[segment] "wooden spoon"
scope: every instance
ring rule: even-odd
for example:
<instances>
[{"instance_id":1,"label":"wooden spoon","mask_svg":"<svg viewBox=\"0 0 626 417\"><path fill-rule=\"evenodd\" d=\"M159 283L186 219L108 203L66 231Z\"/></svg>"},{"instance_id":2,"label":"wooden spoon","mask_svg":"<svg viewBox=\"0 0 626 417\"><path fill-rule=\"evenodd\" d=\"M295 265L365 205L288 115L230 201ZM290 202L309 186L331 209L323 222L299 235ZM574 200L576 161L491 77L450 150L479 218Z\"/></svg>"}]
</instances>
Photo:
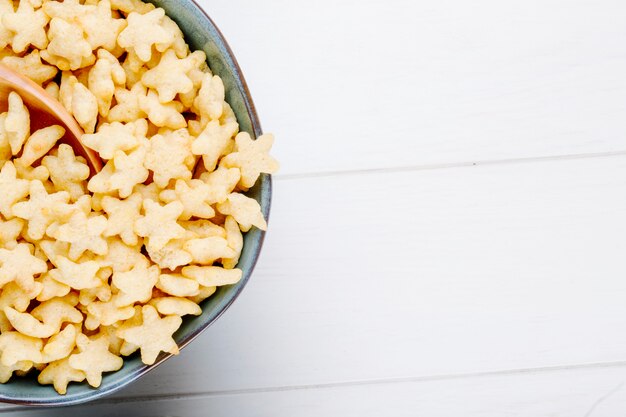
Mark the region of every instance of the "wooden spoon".
<instances>
[{"instance_id":1,"label":"wooden spoon","mask_svg":"<svg viewBox=\"0 0 626 417\"><path fill-rule=\"evenodd\" d=\"M31 80L9 68L0 64L0 112L6 111L8 107L8 96L11 91L18 92L30 112L31 126L31 133L41 128L56 124L63 126L67 130L61 141L70 145L76 154L85 157L93 176L102 169L102 162L97 153L83 145L80 139L84 133L76 121L64 107L41 87Z\"/></svg>"}]
</instances>

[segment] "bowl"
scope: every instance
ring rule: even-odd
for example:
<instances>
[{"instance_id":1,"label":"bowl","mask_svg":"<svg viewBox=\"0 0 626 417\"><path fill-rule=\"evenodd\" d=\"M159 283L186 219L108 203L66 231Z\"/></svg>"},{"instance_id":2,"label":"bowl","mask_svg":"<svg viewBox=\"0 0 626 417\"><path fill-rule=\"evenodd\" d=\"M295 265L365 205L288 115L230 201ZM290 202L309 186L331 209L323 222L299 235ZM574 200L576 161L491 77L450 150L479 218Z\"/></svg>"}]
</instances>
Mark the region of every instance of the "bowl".
<instances>
[{"instance_id":1,"label":"bowl","mask_svg":"<svg viewBox=\"0 0 626 417\"><path fill-rule=\"evenodd\" d=\"M248 132L254 137L261 135L262 131L255 108L244 78L232 52L218 28L200 6L192 0L152 0L153 5L163 8L168 16L177 22L192 50L201 50L206 53L211 70L222 78L226 92L226 101L231 105L240 125L240 130ZM89 387L86 383L68 385L67 395L58 395L51 386L40 386L33 376L22 378L13 378L6 384L0 386L0 401L4 402L34 406L57 406L78 404L104 397L122 389L152 370L172 356L168 354L161 354L154 365L149 366L142 364L140 356L136 353L125 359L123 368L116 372L105 374L101 386L97 389ZM173 337L182 349L222 315L242 291L249 279L259 256L265 233L255 228L244 235L244 246L238 266L243 272L243 278L235 285L218 288L215 294L201 304L203 312L200 316L184 319L181 327ZM262 175L256 185L246 194L258 201L266 218L269 214L272 190L271 175Z\"/></svg>"}]
</instances>

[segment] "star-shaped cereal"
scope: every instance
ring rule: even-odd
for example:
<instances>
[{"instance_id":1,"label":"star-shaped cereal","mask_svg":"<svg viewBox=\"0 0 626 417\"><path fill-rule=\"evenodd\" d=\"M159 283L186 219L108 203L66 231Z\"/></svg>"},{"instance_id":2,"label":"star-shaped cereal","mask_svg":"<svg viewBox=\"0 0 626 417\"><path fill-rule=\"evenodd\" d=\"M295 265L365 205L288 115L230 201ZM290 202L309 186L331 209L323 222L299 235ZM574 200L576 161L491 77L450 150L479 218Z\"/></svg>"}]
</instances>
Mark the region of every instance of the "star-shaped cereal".
<instances>
[{"instance_id":1,"label":"star-shaped cereal","mask_svg":"<svg viewBox=\"0 0 626 417\"><path fill-rule=\"evenodd\" d=\"M124 124L118 122L108 123L104 123L99 126L98 132L91 134L86 134L82 136L81 141L88 147L98 152L101 158L108 160L112 159L117 151L129 151L136 148L140 143L140 138L145 137L147 130L147 124L144 118L135 122Z\"/></svg>"},{"instance_id":2,"label":"star-shaped cereal","mask_svg":"<svg viewBox=\"0 0 626 417\"><path fill-rule=\"evenodd\" d=\"M194 101L198 94L198 92L201 87L203 78L206 74L210 72L207 65L205 61L197 67L193 68L187 73L187 77L191 80L193 84L193 88L189 92L185 93L179 93L177 98L183 105L186 111L192 110L194 103ZM199 122L203 119L201 117L199 121L191 121L187 124L190 128L193 123L190 122ZM200 133L200 131L196 131L196 135ZM190 133L194 134L190 130Z\"/></svg>"},{"instance_id":3,"label":"star-shaped cereal","mask_svg":"<svg viewBox=\"0 0 626 417\"><path fill-rule=\"evenodd\" d=\"M58 256L56 260L57 268L49 271L49 274L51 278L74 289L79 290L102 286L102 281L98 278L97 273L101 266L95 261L89 261L80 263L76 263L62 256Z\"/></svg>"},{"instance_id":4,"label":"star-shaped cereal","mask_svg":"<svg viewBox=\"0 0 626 417\"><path fill-rule=\"evenodd\" d=\"M163 19L161 26L165 29L172 35L174 40L171 45L170 48L175 51L179 58L183 58L189 54L189 48L185 41L184 36L182 32L178 26L171 18L166 15Z\"/></svg>"},{"instance_id":5,"label":"star-shaped cereal","mask_svg":"<svg viewBox=\"0 0 626 417\"><path fill-rule=\"evenodd\" d=\"M179 349L172 337L173 333L180 327L182 320L179 316L167 316L161 319L155 308L149 305L145 305L142 309L143 321L141 325L131 327L118 330L118 336L130 343L139 346L142 360L145 364L150 365L154 364L160 351L178 354Z\"/></svg>"},{"instance_id":6,"label":"star-shaped cereal","mask_svg":"<svg viewBox=\"0 0 626 417\"><path fill-rule=\"evenodd\" d=\"M195 280L186 278L179 274L161 274L156 285L157 288L167 294L177 297L189 297L197 295L199 292L199 283Z\"/></svg>"},{"instance_id":7,"label":"star-shaped cereal","mask_svg":"<svg viewBox=\"0 0 626 417\"><path fill-rule=\"evenodd\" d=\"M128 154L121 151L116 152L113 159L115 170L109 179L110 189L119 191L120 197L125 198L132 194L135 186L143 183L149 178L149 172L144 165L147 152L147 146L143 145Z\"/></svg>"},{"instance_id":8,"label":"star-shaped cereal","mask_svg":"<svg viewBox=\"0 0 626 417\"><path fill-rule=\"evenodd\" d=\"M149 261L144 258L141 262L137 263L129 272L118 272L113 275L112 283L119 291L114 301L117 306L123 306L132 305L137 302L142 303L149 301L152 296L152 289L159 279L159 275L160 271L158 266L154 265L151 266Z\"/></svg>"},{"instance_id":9,"label":"star-shaped cereal","mask_svg":"<svg viewBox=\"0 0 626 417\"><path fill-rule=\"evenodd\" d=\"M192 256L182 248L188 239L177 239L171 240L162 248L158 250L155 250L149 247L146 249L151 260L159 266L160 268L174 270L180 266L187 265L192 262ZM196 236L192 233L185 233L191 237L189 238Z\"/></svg>"},{"instance_id":10,"label":"star-shaped cereal","mask_svg":"<svg viewBox=\"0 0 626 417\"><path fill-rule=\"evenodd\" d=\"M177 222L177 220L184 210L182 203L176 201L163 206L151 200L144 200L143 204L145 215L135 222L135 231L137 235L148 239L147 247L157 251L163 248L170 240L182 238L185 234L185 230Z\"/></svg>"},{"instance_id":11,"label":"star-shaped cereal","mask_svg":"<svg viewBox=\"0 0 626 417\"><path fill-rule=\"evenodd\" d=\"M205 169L210 172L214 170L220 157L225 153L231 143L233 135L237 134L238 126L235 122L222 125L216 120L209 122L203 132L192 143L192 154L202 156Z\"/></svg>"},{"instance_id":12,"label":"star-shaped cereal","mask_svg":"<svg viewBox=\"0 0 626 417\"><path fill-rule=\"evenodd\" d=\"M180 129L185 127L187 123L183 115L182 116L183 107L180 102L175 101L164 104L159 101L158 95L154 90L149 90L146 96L138 96L139 107L144 113L148 115L149 120L158 127L166 127L172 129Z\"/></svg>"},{"instance_id":13,"label":"star-shaped cereal","mask_svg":"<svg viewBox=\"0 0 626 417\"><path fill-rule=\"evenodd\" d=\"M134 51L143 62L150 61L152 54L152 46L157 46L157 50L161 52L165 50L174 40L174 36L164 28L162 27L161 23L165 15L164 9L158 8L144 14L132 12L127 16L128 25L120 34L117 39L120 46L125 49Z\"/></svg>"},{"instance_id":14,"label":"star-shaped cereal","mask_svg":"<svg viewBox=\"0 0 626 417\"><path fill-rule=\"evenodd\" d=\"M46 262L34 256L33 255L33 247L28 244L20 243L15 248L10 250L6 249L0 249L0 288L9 282L14 281L22 288L27 291L31 290L35 284L34 277L48 270Z\"/></svg>"},{"instance_id":15,"label":"star-shaped cereal","mask_svg":"<svg viewBox=\"0 0 626 417\"><path fill-rule=\"evenodd\" d=\"M235 254L234 250L228 246L228 241L222 237L213 237L201 238L188 240L183 247L185 251L189 252L193 259L194 263L205 265L209 265L219 259L226 258L232 258Z\"/></svg>"},{"instance_id":16,"label":"star-shaped cereal","mask_svg":"<svg viewBox=\"0 0 626 417\"><path fill-rule=\"evenodd\" d=\"M74 86L72 92L72 103L71 112L79 124L83 129L85 133L92 133L94 131L98 116L98 103L94 94L90 90L78 81Z\"/></svg>"},{"instance_id":17,"label":"star-shaped cereal","mask_svg":"<svg viewBox=\"0 0 626 417\"><path fill-rule=\"evenodd\" d=\"M114 160L109 160L104 166L100 172L92 177L88 182L87 187L89 191L95 194L108 194L113 192L110 182L111 177L115 172Z\"/></svg>"},{"instance_id":18,"label":"star-shaped cereal","mask_svg":"<svg viewBox=\"0 0 626 417\"><path fill-rule=\"evenodd\" d=\"M27 336L38 338L47 338L59 331L51 325L40 322L28 313L21 313L10 307L5 307L3 311L14 329Z\"/></svg>"},{"instance_id":19,"label":"star-shaped cereal","mask_svg":"<svg viewBox=\"0 0 626 417\"><path fill-rule=\"evenodd\" d=\"M32 361L20 361L11 366L5 366L0 363L0 383L4 384L4 383L8 382L15 371L25 373L32 369L33 365Z\"/></svg>"},{"instance_id":20,"label":"star-shaped cereal","mask_svg":"<svg viewBox=\"0 0 626 417\"><path fill-rule=\"evenodd\" d=\"M177 315L175 316L193 315L197 316L202 313L202 309L195 303L189 299L178 297L162 297L158 298L153 298L149 303L154 306L161 315Z\"/></svg>"},{"instance_id":21,"label":"star-shaped cereal","mask_svg":"<svg viewBox=\"0 0 626 417\"><path fill-rule=\"evenodd\" d=\"M224 225L227 235L227 239L228 245L235 253L234 257L228 258L222 258L222 263L225 269L233 269L237 264L239 260L240 255L242 251L244 242L242 234L239 225L236 221L232 216L228 216L225 221L225 225Z\"/></svg>"},{"instance_id":22,"label":"star-shaped cereal","mask_svg":"<svg viewBox=\"0 0 626 417\"><path fill-rule=\"evenodd\" d=\"M30 181L37 180L42 182L47 190L53 192L54 188L53 184L49 180L49 172L46 167L40 165L35 167L31 165L26 165L20 158L12 160L17 172L17 177L26 180Z\"/></svg>"},{"instance_id":23,"label":"star-shaped cereal","mask_svg":"<svg viewBox=\"0 0 626 417\"><path fill-rule=\"evenodd\" d=\"M128 271L138 262L144 257L141 253L141 246L128 246L120 238L109 238L107 241L109 250L107 255L98 259L99 264L104 267L111 267L114 272L124 272Z\"/></svg>"},{"instance_id":24,"label":"star-shaped cereal","mask_svg":"<svg viewBox=\"0 0 626 417\"><path fill-rule=\"evenodd\" d=\"M128 90L121 88L116 88L114 94L117 105L111 108L108 114L108 118L110 121L123 122L131 122L148 116L140 107L140 97L145 97L147 93L146 87L140 83L136 83Z\"/></svg>"},{"instance_id":25,"label":"star-shaped cereal","mask_svg":"<svg viewBox=\"0 0 626 417\"><path fill-rule=\"evenodd\" d=\"M175 190L165 190L161 192L160 197L164 202L180 201L184 205L184 210L179 219L188 220L192 217L196 217L208 219L213 217L216 214L212 207L209 199L211 188L207 184L200 180L191 180L187 181L181 180L176 180Z\"/></svg>"},{"instance_id":26,"label":"star-shaped cereal","mask_svg":"<svg viewBox=\"0 0 626 417\"><path fill-rule=\"evenodd\" d=\"M215 287L235 284L241 280L242 276L242 271L239 269L225 269L220 267L210 266L201 267L199 266L189 266L182 269L183 276L196 281L202 286L207 287Z\"/></svg>"},{"instance_id":27,"label":"star-shaped cereal","mask_svg":"<svg viewBox=\"0 0 626 417\"><path fill-rule=\"evenodd\" d=\"M192 235L187 240L196 237L204 238L217 236L218 237L226 238L227 236L225 229L209 220L195 220L193 221L181 221L180 224Z\"/></svg>"},{"instance_id":28,"label":"star-shaped cereal","mask_svg":"<svg viewBox=\"0 0 626 417\"><path fill-rule=\"evenodd\" d=\"M207 59L205 55L202 51L197 51L190 55L182 59L178 58L174 50L169 49L163 55L158 65L142 75L142 83L146 86L154 89L158 92L160 103L167 103L173 101L178 93L182 94L187 93L193 89L193 81L186 75L190 70L198 66Z\"/></svg>"},{"instance_id":29,"label":"star-shaped cereal","mask_svg":"<svg viewBox=\"0 0 626 417\"><path fill-rule=\"evenodd\" d=\"M30 133L30 115L20 96L14 92L10 92L8 99L8 107L9 107L4 126L13 155L17 155L28 137Z\"/></svg>"},{"instance_id":30,"label":"star-shaped cereal","mask_svg":"<svg viewBox=\"0 0 626 417\"><path fill-rule=\"evenodd\" d=\"M41 10L35 10L30 1L19 1L18 10L14 13L2 14L2 21L5 28L13 32L12 47L14 52L19 54L25 51L30 44L36 48L41 49L45 49L48 44L45 28L48 23L48 16Z\"/></svg>"},{"instance_id":31,"label":"star-shaped cereal","mask_svg":"<svg viewBox=\"0 0 626 417\"><path fill-rule=\"evenodd\" d=\"M69 325L57 334L52 336L45 345L42 352L43 360L46 363L53 362L65 358L71 354L74 349L77 331L75 326Z\"/></svg>"},{"instance_id":32,"label":"star-shaped cereal","mask_svg":"<svg viewBox=\"0 0 626 417\"><path fill-rule=\"evenodd\" d=\"M47 229L47 234L56 239L61 241L70 243L69 258L76 261L85 251L90 251L98 255L105 255L108 249L107 242L102 236L107 226L107 218L101 215L88 217L83 211L77 211L71 217L68 223L57 225L53 225Z\"/></svg>"},{"instance_id":33,"label":"star-shaped cereal","mask_svg":"<svg viewBox=\"0 0 626 417\"><path fill-rule=\"evenodd\" d=\"M42 7L44 12L51 18L59 18L69 22L73 22L81 16L93 10L94 6L84 5L77 0L64 0L63 2L55 1L46 1Z\"/></svg>"},{"instance_id":34,"label":"star-shaped cereal","mask_svg":"<svg viewBox=\"0 0 626 417\"><path fill-rule=\"evenodd\" d=\"M138 13L143 14L147 13L155 9L154 5L150 3L145 3L140 0L111 0L111 5L112 9L118 10L127 14L134 12Z\"/></svg>"},{"instance_id":35,"label":"star-shaped cereal","mask_svg":"<svg viewBox=\"0 0 626 417\"><path fill-rule=\"evenodd\" d=\"M267 230L267 224L264 218L259 204L257 201L242 194L236 193L232 193L225 201L217 205L217 210L224 215L231 215L240 225L242 231L247 232L254 226L262 230Z\"/></svg>"},{"instance_id":36,"label":"star-shaped cereal","mask_svg":"<svg viewBox=\"0 0 626 417\"><path fill-rule=\"evenodd\" d=\"M29 307L31 300L36 294L42 290L42 285L35 283L35 285L31 291L26 291L15 282L10 282L2 287L2 291L0 293L0 332L7 332L13 329L9 321L3 311L5 307L11 307L20 312L24 312Z\"/></svg>"},{"instance_id":37,"label":"star-shaped cereal","mask_svg":"<svg viewBox=\"0 0 626 417\"><path fill-rule=\"evenodd\" d=\"M17 217L28 220L28 225L27 234L30 239L35 241L41 239L49 225L55 221L71 212L72 207L67 204L69 200L69 194L63 191L52 194L48 194L42 182L37 180L30 182L29 192L30 196L29 201L20 202L13 205L13 214Z\"/></svg>"},{"instance_id":38,"label":"star-shaped cereal","mask_svg":"<svg viewBox=\"0 0 626 417\"><path fill-rule=\"evenodd\" d=\"M64 322L77 324L83 322L83 317L80 311L75 308L71 303L61 298L56 298L43 302L32 310L31 315L42 322L55 328L55 333L59 332Z\"/></svg>"},{"instance_id":39,"label":"star-shaped cereal","mask_svg":"<svg viewBox=\"0 0 626 417\"><path fill-rule=\"evenodd\" d=\"M66 358L61 360L50 363L42 370L37 379L40 384L53 384L55 390L60 394L64 395L67 391L67 387L70 382L80 382L84 381L86 376L84 372L73 368L69 363L69 359Z\"/></svg>"},{"instance_id":40,"label":"star-shaped cereal","mask_svg":"<svg viewBox=\"0 0 626 417\"><path fill-rule=\"evenodd\" d=\"M65 129L62 127L57 125L53 125L38 130L30 135L25 144L21 156L16 160L16 164L20 163L24 166L32 166L34 162L46 155L65 134Z\"/></svg>"},{"instance_id":41,"label":"star-shaped cereal","mask_svg":"<svg viewBox=\"0 0 626 417\"><path fill-rule=\"evenodd\" d=\"M76 157L72 147L66 144L61 144L58 148L56 155L48 155L43 158L41 164L48 169L51 181L58 190L67 191L74 202L76 200L85 193L85 187L84 182L89 176L90 172L89 168L84 162L83 157Z\"/></svg>"},{"instance_id":42,"label":"star-shaped cereal","mask_svg":"<svg viewBox=\"0 0 626 417\"><path fill-rule=\"evenodd\" d=\"M11 249L17 245L17 241L24 227L25 223L22 219L15 218L10 220L0 220L0 247L5 248Z\"/></svg>"},{"instance_id":43,"label":"star-shaped cereal","mask_svg":"<svg viewBox=\"0 0 626 417\"><path fill-rule=\"evenodd\" d=\"M41 62L40 54L38 50L33 50L31 53L23 57L15 56L10 56L2 58L1 63L21 74L26 76L41 86L46 82L54 78L58 71L56 67L45 64Z\"/></svg>"},{"instance_id":44,"label":"star-shaped cereal","mask_svg":"<svg viewBox=\"0 0 626 417\"><path fill-rule=\"evenodd\" d=\"M82 67L84 60L92 55L92 48L85 38L81 27L75 23L71 23L61 18L55 17L50 20L50 27L48 31L49 43L47 49L48 54L65 59L68 62L70 71L76 70ZM54 3L53 1L46 4Z\"/></svg>"},{"instance_id":45,"label":"star-shaped cereal","mask_svg":"<svg viewBox=\"0 0 626 417\"><path fill-rule=\"evenodd\" d=\"M45 258L51 262L55 266L57 266L57 257L62 256L67 257L69 253L69 249L70 245L66 242L61 242L57 240L52 240L44 239L36 242L36 247L44 254Z\"/></svg>"},{"instance_id":46,"label":"star-shaped cereal","mask_svg":"<svg viewBox=\"0 0 626 417\"><path fill-rule=\"evenodd\" d=\"M29 361L37 363L42 363L42 357L41 352L43 345L42 339L40 339L27 336L15 331L11 331L0 334L0 350L2 353L0 357L1 363L5 366L11 366L20 361Z\"/></svg>"},{"instance_id":47,"label":"star-shaped cereal","mask_svg":"<svg viewBox=\"0 0 626 417\"><path fill-rule=\"evenodd\" d=\"M122 358L109 352L109 342L107 337L99 337L94 339L90 339L82 334L78 334L76 341L80 353L69 356L69 365L73 368L84 372L88 383L92 386L96 388L100 386L102 379L102 373L119 370L123 364Z\"/></svg>"},{"instance_id":48,"label":"star-shaped cereal","mask_svg":"<svg viewBox=\"0 0 626 417\"><path fill-rule=\"evenodd\" d=\"M196 161L191 152L190 139L188 133L185 129L181 129L164 135L156 135L151 138L147 155L146 154L145 167L154 172L153 178L155 183L162 188L166 187L171 179L182 179L186 180L191 179L193 166Z\"/></svg>"},{"instance_id":49,"label":"star-shaped cereal","mask_svg":"<svg viewBox=\"0 0 626 417\"><path fill-rule=\"evenodd\" d=\"M126 26L126 21L123 19L112 18L112 14L111 5L109 0L102 0L97 3L95 8L84 14L78 17L78 21L85 33L88 42L93 50L103 47L106 50L111 51L115 49L117 38L120 33Z\"/></svg>"},{"instance_id":50,"label":"star-shaped cereal","mask_svg":"<svg viewBox=\"0 0 626 417\"><path fill-rule=\"evenodd\" d=\"M11 42L13 37L13 32L6 28L3 23L1 17L0 20L0 49L4 50ZM14 8L12 0L0 0L0 16L3 16L14 12Z\"/></svg>"},{"instance_id":51,"label":"star-shaped cereal","mask_svg":"<svg viewBox=\"0 0 626 417\"><path fill-rule=\"evenodd\" d=\"M126 81L126 75L123 69L115 57L111 55L108 51L102 49L98 51L98 59L95 65L90 69L88 79L88 86L90 91L96 96L100 115L104 117L108 115L115 91L116 85L124 85Z\"/></svg>"},{"instance_id":52,"label":"star-shaped cereal","mask_svg":"<svg viewBox=\"0 0 626 417\"><path fill-rule=\"evenodd\" d=\"M201 116L210 120L219 120L223 113L225 97L225 89L222 81L219 76L208 73L203 76L201 87L194 101L194 110Z\"/></svg>"},{"instance_id":53,"label":"star-shaped cereal","mask_svg":"<svg viewBox=\"0 0 626 417\"><path fill-rule=\"evenodd\" d=\"M109 196L105 196L102 201L102 206L108 217L107 228L104 233L104 237L120 236L124 243L130 246L134 246L138 244L138 237L134 231L134 222L141 217L140 213L143 201L142 195L136 193L123 200L120 200Z\"/></svg>"},{"instance_id":54,"label":"star-shaped cereal","mask_svg":"<svg viewBox=\"0 0 626 417\"><path fill-rule=\"evenodd\" d=\"M241 172L241 176L240 185L246 189L250 188L255 184L261 173L273 174L280 168L278 162L272 157L269 154L274 141L273 135L267 134L261 136L253 141L248 133L242 131L235 139L237 151L224 157L221 163L224 166L230 168L239 168Z\"/></svg>"},{"instance_id":55,"label":"star-shaped cereal","mask_svg":"<svg viewBox=\"0 0 626 417\"><path fill-rule=\"evenodd\" d=\"M132 306L125 306L121 307L115 304L115 296L108 302L103 302L95 301L87 306L88 315L85 321L85 327L90 330L94 330L101 325L108 326L118 322L131 318L134 314L134 310Z\"/></svg>"},{"instance_id":56,"label":"star-shaped cereal","mask_svg":"<svg viewBox=\"0 0 626 417\"><path fill-rule=\"evenodd\" d=\"M61 283L52 278L49 273L43 275L40 281L42 285L42 289L40 293L36 296L37 301L43 302L57 297L62 297L66 295L70 292L71 288L70 286Z\"/></svg>"},{"instance_id":57,"label":"star-shaped cereal","mask_svg":"<svg viewBox=\"0 0 626 417\"><path fill-rule=\"evenodd\" d=\"M0 171L0 193L0 212L5 218L9 218L13 217L13 211L12 207L19 201L25 198L29 192L29 181L17 178L17 172L15 167L12 162L6 162Z\"/></svg>"},{"instance_id":58,"label":"star-shaped cereal","mask_svg":"<svg viewBox=\"0 0 626 417\"><path fill-rule=\"evenodd\" d=\"M236 168L225 168L221 166L213 172L205 172L201 174L200 179L206 183L210 190L208 200L211 204L220 203L226 200L230 194L234 190L240 179L240 171Z\"/></svg>"}]
</instances>

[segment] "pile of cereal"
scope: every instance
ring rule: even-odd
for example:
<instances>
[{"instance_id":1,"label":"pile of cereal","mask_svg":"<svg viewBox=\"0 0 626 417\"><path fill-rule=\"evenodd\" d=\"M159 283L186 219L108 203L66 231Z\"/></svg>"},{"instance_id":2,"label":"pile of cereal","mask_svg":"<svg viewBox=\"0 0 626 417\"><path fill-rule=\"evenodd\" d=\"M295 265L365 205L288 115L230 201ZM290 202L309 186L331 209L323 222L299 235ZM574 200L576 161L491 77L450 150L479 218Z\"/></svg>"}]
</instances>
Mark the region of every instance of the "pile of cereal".
<instances>
[{"instance_id":1,"label":"pile of cereal","mask_svg":"<svg viewBox=\"0 0 626 417\"><path fill-rule=\"evenodd\" d=\"M31 133L29 112L18 94L9 95L8 111L0 115L0 382L39 369L38 380L64 394L69 382L86 380L92 387L100 386L103 373L121 369L122 357L139 350L143 363L153 364L160 352L178 353L178 348L171 335L180 327L184 315L200 315L199 303L214 293L217 286L236 284L243 272L236 268L243 244L243 233L254 227L267 228L258 202L243 195L263 173L274 173L279 165L268 153L274 140L270 134L253 141L247 133L240 133L235 115L225 100L223 81L209 71L203 51L190 51L178 26L161 9L137 0L16 0L0 0L0 62L35 81L60 101L86 132L81 140L106 162L102 171L92 177L84 159L60 141L65 129L53 125ZM194 176L195 165L203 165L203 174Z\"/></svg>"}]
</instances>

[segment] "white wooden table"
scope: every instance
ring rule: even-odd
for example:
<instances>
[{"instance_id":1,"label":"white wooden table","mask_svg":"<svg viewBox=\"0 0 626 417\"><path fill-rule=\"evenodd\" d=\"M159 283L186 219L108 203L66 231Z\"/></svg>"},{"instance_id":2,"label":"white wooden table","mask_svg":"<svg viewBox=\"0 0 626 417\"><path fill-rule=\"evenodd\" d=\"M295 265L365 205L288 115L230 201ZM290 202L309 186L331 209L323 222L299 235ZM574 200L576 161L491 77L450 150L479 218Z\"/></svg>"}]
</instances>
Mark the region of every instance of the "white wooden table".
<instances>
[{"instance_id":1,"label":"white wooden table","mask_svg":"<svg viewBox=\"0 0 626 417\"><path fill-rule=\"evenodd\" d=\"M134 416L138 417L299 416L481 416L626 416L626 3L622 0L475 0L321 0L315 1L203 0L203 4L228 38L247 76L265 128L277 134L275 153L283 167L275 182L275 196L268 239L254 277L237 303L212 327L180 355L119 394L95 404L51 412L7 406L0 413L18 416Z\"/></svg>"}]
</instances>

